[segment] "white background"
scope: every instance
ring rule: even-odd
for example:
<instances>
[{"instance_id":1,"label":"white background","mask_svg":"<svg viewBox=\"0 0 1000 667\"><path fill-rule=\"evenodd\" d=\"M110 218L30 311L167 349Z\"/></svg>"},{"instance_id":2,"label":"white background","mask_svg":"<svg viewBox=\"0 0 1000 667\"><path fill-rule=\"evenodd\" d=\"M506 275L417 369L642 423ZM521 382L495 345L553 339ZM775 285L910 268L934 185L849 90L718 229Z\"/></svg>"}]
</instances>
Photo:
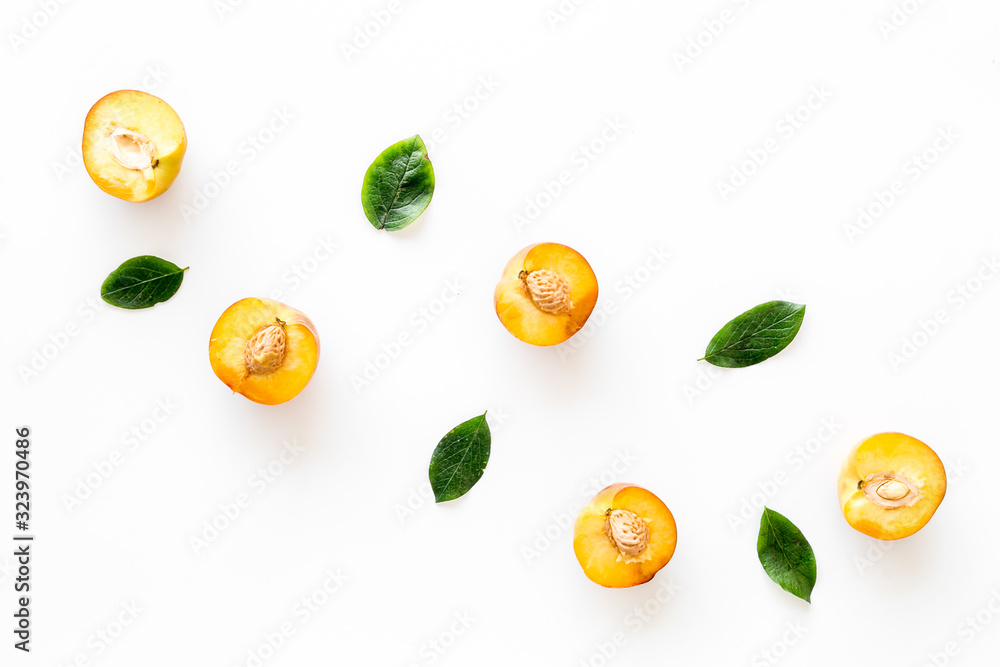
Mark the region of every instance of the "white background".
<instances>
[{"instance_id":1,"label":"white background","mask_svg":"<svg viewBox=\"0 0 1000 667\"><path fill-rule=\"evenodd\" d=\"M4 3L0 274L4 294L4 467L13 467L14 426L33 428L34 650L29 657L11 649L12 557L1 549L3 665L250 665L256 651L267 665L530 665L771 664L761 651L774 651L786 665L926 664L930 653L951 664L987 665L1000 649L1000 593L996 426L1000 281L986 263L998 253L998 4L989 0L909 3L910 18L888 36L878 26L893 14L892 0L667 3L591 0L554 24L549 1L405 0L371 42L348 57L343 48L387 2L245 2L220 13L221 3L49 2ZM143 88L165 99L184 120L190 142L181 175L166 195L142 206L115 200L94 186L77 157L84 117L97 98L120 88ZM317 374L301 396L279 407L258 406L228 392L210 371L206 343L215 320L234 300L274 293L315 320L324 346ZM890 429L927 441L950 467L948 495L930 524L910 539L884 546L848 527L834 493L840 464L855 441ZM680 531L676 555L650 584L627 590L604 590L586 579L573 556L570 520L602 475L651 488L672 508ZM542 240L566 243L587 256L601 282L599 309L573 346L533 348L510 337L493 314L492 292L504 263L521 247ZM376 233L363 216L358 194L365 169L383 148L418 131L431 146L438 187L427 215L400 234ZM719 326L753 305L778 297L809 305L795 344L762 366L724 372L695 361ZM492 458L481 482L461 500L437 507L429 499L426 470L432 449L448 429L487 408L494 419ZM820 573L811 606L782 591L764 575L754 549L763 498L801 527L815 549ZM150 253L191 267L177 296L149 311L95 310L101 282L120 261ZM778 149L725 201L717 186L771 137ZM905 189L883 214L852 240L845 230L896 179ZM414 341L360 391L351 381L404 331ZM241 493L252 501L204 550L190 544ZM262 492L251 476L278 457L286 440L304 449ZM294 606L321 588L330 570L348 578L305 622ZM957 137L916 180L906 165L949 129ZM2 473L3 535L12 530L12 472ZM539 195L565 169L571 183L553 199ZM287 621L294 632L275 653L265 643ZM706 47L683 67L674 58L699 38ZM117 450L123 459L104 480L91 475ZM116 624L124 603L142 609L123 631ZM232 160L240 171L219 189L212 179ZM610 121L626 126L609 144L596 140ZM460 296L439 311L447 281L458 281ZM68 501L89 478L98 487L79 503ZM277 134L267 134L277 111L293 117ZM940 310L945 316L929 337L919 327ZM518 230L529 198L543 209ZM790 134L783 118L797 112L804 121ZM582 160L579 147L593 142L600 155ZM815 86L831 96L806 108ZM904 339L921 346L902 364ZM144 434L138 447L127 445L130 428ZM157 400L175 406L161 423Z\"/></svg>"}]
</instances>

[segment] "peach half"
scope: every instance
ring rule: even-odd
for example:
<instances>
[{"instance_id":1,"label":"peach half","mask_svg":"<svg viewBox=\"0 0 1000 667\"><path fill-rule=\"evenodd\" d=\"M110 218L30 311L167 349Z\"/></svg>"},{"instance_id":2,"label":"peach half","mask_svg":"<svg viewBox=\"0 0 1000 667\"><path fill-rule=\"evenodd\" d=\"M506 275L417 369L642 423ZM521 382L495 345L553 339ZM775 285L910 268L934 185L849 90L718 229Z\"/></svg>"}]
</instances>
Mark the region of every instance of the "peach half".
<instances>
[{"instance_id":1,"label":"peach half","mask_svg":"<svg viewBox=\"0 0 1000 667\"><path fill-rule=\"evenodd\" d=\"M592 268L581 254L567 246L556 243L541 243L524 248L507 263L494 294L495 309L500 320L510 333L524 342L539 346L555 345L568 339L584 326L596 304L598 296L598 283Z\"/></svg>"},{"instance_id":2,"label":"peach half","mask_svg":"<svg viewBox=\"0 0 1000 667\"><path fill-rule=\"evenodd\" d=\"M187 144L183 123L173 109L160 98L141 91L122 90L105 95L90 110L85 121L82 148L83 161L88 173L101 190L126 201L143 202L157 197L168 189L179 173Z\"/></svg>"},{"instance_id":3,"label":"peach half","mask_svg":"<svg viewBox=\"0 0 1000 667\"><path fill-rule=\"evenodd\" d=\"M228 307L217 322L211 334L209 351L212 368L218 378L234 391L257 403L272 405L286 402L300 393L310 380L317 366L320 350L319 339L315 326L306 315L282 303L267 299L245 298Z\"/></svg>"},{"instance_id":4,"label":"peach half","mask_svg":"<svg viewBox=\"0 0 1000 667\"><path fill-rule=\"evenodd\" d=\"M939 458L931 448L916 438L900 433L882 433L863 440L852 449L843 464L838 483L839 502L847 522L858 531L881 540L894 540L910 536L926 525L944 498L946 490L946 471Z\"/></svg>"},{"instance_id":5,"label":"peach half","mask_svg":"<svg viewBox=\"0 0 1000 667\"><path fill-rule=\"evenodd\" d=\"M634 586L648 581L672 559L676 544L676 525L670 510L655 494L632 484L619 483L607 487L598 493L578 514L574 528L574 552L587 577L596 583L606 587L619 588Z\"/></svg>"}]
</instances>

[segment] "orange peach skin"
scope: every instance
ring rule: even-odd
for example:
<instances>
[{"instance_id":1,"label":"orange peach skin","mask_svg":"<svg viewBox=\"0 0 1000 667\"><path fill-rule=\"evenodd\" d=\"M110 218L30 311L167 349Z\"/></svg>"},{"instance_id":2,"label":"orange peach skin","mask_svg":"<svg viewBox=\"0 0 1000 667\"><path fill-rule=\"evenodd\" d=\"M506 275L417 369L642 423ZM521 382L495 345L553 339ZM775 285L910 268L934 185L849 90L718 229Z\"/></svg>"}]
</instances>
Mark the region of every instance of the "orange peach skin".
<instances>
[{"instance_id":1,"label":"orange peach skin","mask_svg":"<svg viewBox=\"0 0 1000 667\"><path fill-rule=\"evenodd\" d=\"M320 345L316 327L306 315L282 303L268 299L246 298L235 303L226 310L215 325L210 338L209 351L213 371L227 386L254 402L271 405L283 403L296 396L308 384L318 364ZM244 363L244 350L247 342L261 326L274 322L276 317L283 321L288 339L285 360L282 366L274 371L262 374L249 374Z\"/></svg>"},{"instance_id":2,"label":"orange peach skin","mask_svg":"<svg viewBox=\"0 0 1000 667\"><path fill-rule=\"evenodd\" d=\"M537 346L551 346L565 341L583 327L595 307L598 296L598 286L596 276L586 259L572 248L558 243L541 243L526 247L512 257L505 267L494 294L494 305L499 318L508 331L521 340ZM544 312L537 308L522 286L521 271L529 272L544 269L556 272L568 282L573 308L568 314L557 315Z\"/></svg>"},{"instance_id":3,"label":"orange peach skin","mask_svg":"<svg viewBox=\"0 0 1000 667\"><path fill-rule=\"evenodd\" d=\"M619 588L634 586L648 581L671 560L675 550L677 534L674 518L667 506L655 495L641 487L626 483L612 484L599 492L578 515L574 528L574 551L587 577L596 583L606 587ZM647 521L651 533L645 554L650 557L642 563L626 563L619 560L619 552L605 530L606 512L615 509L631 510Z\"/></svg>"},{"instance_id":4,"label":"orange peach skin","mask_svg":"<svg viewBox=\"0 0 1000 667\"><path fill-rule=\"evenodd\" d=\"M923 442L905 434L888 432L873 436L857 444L851 451L843 464L838 483L838 494L841 507L847 522L860 532L880 540L896 540L912 535L928 523L943 499L946 491L946 472L937 454ZM871 474L886 471L894 472L905 476L915 483L920 492L918 500L912 506L887 509L876 504L866 497L858 485Z\"/></svg>"}]
</instances>

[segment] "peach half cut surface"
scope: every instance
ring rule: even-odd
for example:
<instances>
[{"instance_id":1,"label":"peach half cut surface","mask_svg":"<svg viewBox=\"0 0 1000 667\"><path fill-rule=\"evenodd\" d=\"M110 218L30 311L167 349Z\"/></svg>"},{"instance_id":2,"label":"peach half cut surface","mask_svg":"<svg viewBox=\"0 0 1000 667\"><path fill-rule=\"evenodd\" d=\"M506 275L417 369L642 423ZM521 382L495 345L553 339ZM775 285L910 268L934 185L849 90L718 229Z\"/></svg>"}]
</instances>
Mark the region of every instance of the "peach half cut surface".
<instances>
[{"instance_id":1,"label":"peach half cut surface","mask_svg":"<svg viewBox=\"0 0 1000 667\"><path fill-rule=\"evenodd\" d=\"M126 201L143 202L157 197L168 189L179 173L187 144L186 136L182 122L174 110L160 98L141 91L123 90L105 95L90 110L85 121L82 148L83 162L93 181L105 192Z\"/></svg>"},{"instance_id":2,"label":"peach half cut surface","mask_svg":"<svg viewBox=\"0 0 1000 667\"><path fill-rule=\"evenodd\" d=\"M852 449L843 464L838 483L839 502L847 522L858 531L881 540L894 540L910 536L926 525L944 498L947 484L945 468L937 455L929 446L917 439L901 433L882 433L863 440Z\"/></svg>"},{"instance_id":3,"label":"peach half cut surface","mask_svg":"<svg viewBox=\"0 0 1000 667\"><path fill-rule=\"evenodd\" d=\"M500 320L510 333L522 341L539 346L555 345L568 339L584 326L596 304L598 296L598 283L592 268L581 254L569 247L558 243L541 243L524 248L507 263L494 294L495 309Z\"/></svg>"},{"instance_id":4,"label":"peach half cut surface","mask_svg":"<svg viewBox=\"0 0 1000 667\"><path fill-rule=\"evenodd\" d=\"M587 577L596 583L606 587L621 588L633 586L647 582L672 559L676 544L676 525L670 510L657 496L643 488L630 484L621 483L609 486L598 493L578 514L574 528L574 552Z\"/></svg>"},{"instance_id":5,"label":"peach half cut surface","mask_svg":"<svg viewBox=\"0 0 1000 667\"><path fill-rule=\"evenodd\" d=\"M306 315L282 303L268 299L246 298L233 304L220 317L211 334L209 349L212 368L218 378L234 391L257 403L272 405L286 402L300 393L310 380L317 366L320 351L319 338L314 324Z\"/></svg>"}]
</instances>

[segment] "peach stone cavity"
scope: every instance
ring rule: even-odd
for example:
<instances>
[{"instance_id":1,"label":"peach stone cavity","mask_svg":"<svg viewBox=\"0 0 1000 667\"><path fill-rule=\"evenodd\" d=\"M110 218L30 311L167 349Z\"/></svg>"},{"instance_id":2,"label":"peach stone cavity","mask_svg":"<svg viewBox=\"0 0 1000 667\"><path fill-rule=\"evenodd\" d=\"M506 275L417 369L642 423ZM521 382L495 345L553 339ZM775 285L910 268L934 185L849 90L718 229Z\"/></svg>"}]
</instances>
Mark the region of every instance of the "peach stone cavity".
<instances>
[{"instance_id":1,"label":"peach stone cavity","mask_svg":"<svg viewBox=\"0 0 1000 667\"><path fill-rule=\"evenodd\" d=\"M544 312L555 315L564 315L569 313L572 309L569 286L565 279L556 272L545 269L530 271L521 271L519 277L523 282L525 289L536 307Z\"/></svg>"},{"instance_id":2,"label":"peach stone cavity","mask_svg":"<svg viewBox=\"0 0 1000 667\"><path fill-rule=\"evenodd\" d=\"M152 169L156 164L156 145L149 139L140 133L120 127L113 130L108 137L109 150L115 161L126 168L141 171Z\"/></svg>"},{"instance_id":3,"label":"peach stone cavity","mask_svg":"<svg viewBox=\"0 0 1000 667\"><path fill-rule=\"evenodd\" d=\"M281 367L284 361L287 349L287 334L285 330L285 322L275 317L275 322L262 325L247 342L244 351L244 364L249 374L265 374L276 370Z\"/></svg>"},{"instance_id":4,"label":"peach stone cavity","mask_svg":"<svg viewBox=\"0 0 1000 667\"><path fill-rule=\"evenodd\" d=\"M920 496L920 492L917 486L905 476L892 472L871 473L859 486L869 500L884 508L891 509L910 506L916 503Z\"/></svg>"},{"instance_id":5,"label":"peach stone cavity","mask_svg":"<svg viewBox=\"0 0 1000 667\"><path fill-rule=\"evenodd\" d=\"M628 563L637 563L646 560L642 557L648 545L650 534L648 523L636 514L628 510L612 509L606 513L605 531L620 553L618 560Z\"/></svg>"}]
</instances>

